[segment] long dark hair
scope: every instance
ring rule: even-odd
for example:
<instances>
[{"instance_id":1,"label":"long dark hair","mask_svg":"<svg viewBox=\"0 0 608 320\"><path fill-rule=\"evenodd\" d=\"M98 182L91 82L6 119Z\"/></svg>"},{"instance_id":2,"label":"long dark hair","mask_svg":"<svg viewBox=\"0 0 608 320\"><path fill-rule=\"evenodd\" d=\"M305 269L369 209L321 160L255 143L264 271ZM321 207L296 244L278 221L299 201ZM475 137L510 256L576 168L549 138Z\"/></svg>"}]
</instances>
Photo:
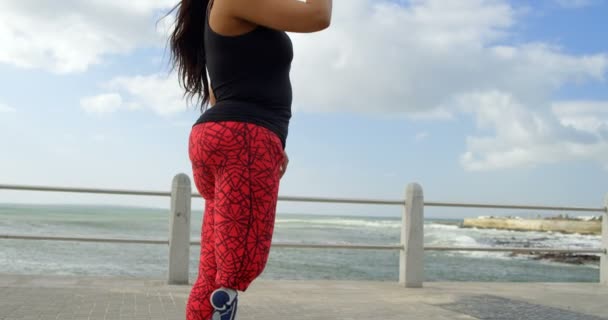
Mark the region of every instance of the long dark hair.
<instances>
[{"instance_id":1,"label":"long dark hair","mask_svg":"<svg viewBox=\"0 0 608 320\"><path fill-rule=\"evenodd\" d=\"M176 12L176 16L175 27L170 36L169 41L172 56L171 58L172 70L177 69L180 84L185 90L184 94L191 102L194 97L198 106L200 102L201 111L210 101L209 83L206 72L206 62L204 42L204 30L207 18L207 9L210 0L181 0L167 15Z\"/></svg>"}]
</instances>

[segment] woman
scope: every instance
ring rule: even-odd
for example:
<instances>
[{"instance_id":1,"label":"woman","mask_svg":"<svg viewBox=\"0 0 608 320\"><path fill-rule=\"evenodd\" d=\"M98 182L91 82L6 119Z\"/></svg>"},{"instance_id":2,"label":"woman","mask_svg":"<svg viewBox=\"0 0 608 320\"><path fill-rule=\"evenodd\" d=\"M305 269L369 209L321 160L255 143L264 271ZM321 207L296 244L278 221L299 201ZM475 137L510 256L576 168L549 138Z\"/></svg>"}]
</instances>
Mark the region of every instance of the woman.
<instances>
[{"instance_id":1,"label":"woman","mask_svg":"<svg viewBox=\"0 0 608 320\"><path fill-rule=\"evenodd\" d=\"M289 74L293 54L291 40L285 32L313 32L325 29L330 25L332 0L214 0L182 0L176 7L176 25L170 39L174 66L178 70L180 82L189 98L196 97L201 103L201 107L211 104L212 108L205 110L192 129L189 146L195 184L205 201L198 278L190 293L186 313L187 319L216 320L234 319L237 309L238 291L245 291L254 279L262 273L267 261L272 238L279 185L288 163L285 147L291 113L292 94Z\"/></svg>"}]
</instances>

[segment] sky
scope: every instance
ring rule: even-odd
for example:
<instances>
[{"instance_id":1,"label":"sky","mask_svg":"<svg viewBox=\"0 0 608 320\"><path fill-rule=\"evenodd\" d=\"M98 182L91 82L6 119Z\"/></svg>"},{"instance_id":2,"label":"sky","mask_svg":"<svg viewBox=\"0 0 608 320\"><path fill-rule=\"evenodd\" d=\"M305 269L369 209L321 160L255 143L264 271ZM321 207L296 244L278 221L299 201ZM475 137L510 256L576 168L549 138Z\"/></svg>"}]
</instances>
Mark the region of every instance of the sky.
<instances>
[{"instance_id":1,"label":"sky","mask_svg":"<svg viewBox=\"0 0 608 320\"><path fill-rule=\"evenodd\" d=\"M335 2L331 28L316 34L290 34L295 48L291 76L294 94L293 112L286 149L291 162L281 182L280 195L387 199L402 200L408 183L417 182L423 187L425 200L436 201L602 207L608 190L608 47L606 40L608 0L541 0L537 1L475 0L352 0ZM2 0L0 4L0 184L15 184L169 191L173 175L181 172L192 175L187 152L188 133L201 111L183 99L175 75L170 72L166 39L173 20L159 18L177 3L173 0L68 0L64 1ZM71 203L168 207L169 199L135 197L0 191L0 203ZM297 204L280 202L278 213L302 213L400 216L401 207ZM514 212L427 208L427 216L449 218L493 214L534 214L530 212ZM202 210L202 200L196 198L193 210Z\"/></svg>"}]
</instances>

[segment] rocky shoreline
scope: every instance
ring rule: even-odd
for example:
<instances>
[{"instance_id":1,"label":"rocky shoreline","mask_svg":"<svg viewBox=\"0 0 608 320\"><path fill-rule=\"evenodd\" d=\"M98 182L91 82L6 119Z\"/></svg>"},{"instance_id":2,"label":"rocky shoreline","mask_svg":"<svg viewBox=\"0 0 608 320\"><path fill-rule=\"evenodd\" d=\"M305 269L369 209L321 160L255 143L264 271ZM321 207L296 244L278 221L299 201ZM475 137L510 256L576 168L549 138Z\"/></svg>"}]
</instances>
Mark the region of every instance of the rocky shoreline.
<instances>
[{"instance_id":1,"label":"rocky shoreline","mask_svg":"<svg viewBox=\"0 0 608 320\"><path fill-rule=\"evenodd\" d=\"M555 262L577 265L595 264L599 264L600 259L599 255L586 254L564 253L512 253L510 256L514 257L519 256L526 256L530 257L534 260L547 260Z\"/></svg>"},{"instance_id":2,"label":"rocky shoreline","mask_svg":"<svg viewBox=\"0 0 608 320\"><path fill-rule=\"evenodd\" d=\"M587 221L570 219L524 219L516 217L481 217L477 218L468 218L463 220L462 227L467 228L494 229L521 231L529 231L556 232L572 234L597 235L601 235L601 220L591 220Z\"/></svg>"}]
</instances>

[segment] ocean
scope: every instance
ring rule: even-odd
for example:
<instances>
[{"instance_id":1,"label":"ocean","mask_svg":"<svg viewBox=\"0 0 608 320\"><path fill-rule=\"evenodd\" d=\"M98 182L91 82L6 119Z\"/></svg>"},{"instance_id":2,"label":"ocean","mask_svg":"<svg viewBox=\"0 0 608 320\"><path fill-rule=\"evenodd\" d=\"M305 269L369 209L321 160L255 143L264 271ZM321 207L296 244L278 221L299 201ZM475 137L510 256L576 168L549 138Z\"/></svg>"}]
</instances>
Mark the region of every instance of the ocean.
<instances>
[{"instance_id":1,"label":"ocean","mask_svg":"<svg viewBox=\"0 0 608 320\"><path fill-rule=\"evenodd\" d=\"M0 273L90 276L115 276L166 279L169 247L161 245L122 244L0 239ZM0 209L0 235L21 235L166 240L169 232L169 210L125 207L61 205L17 205L1 204ZM528 256L512 256L508 253L472 252L446 252L426 251L425 256L425 281L592 282L599 282L599 267L597 263L575 265L535 259ZM261 279L317 279L397 281L399 252L395 251L273 248L266 268ZM346 216L323 216L311 214L294 214L278 213L273 241L301 243L380 244L399 244L401 218ZM495 230L464 229L457 226L458 220L430 220L425 220L425 246L456 246L566 248L600 248L601 236ZM201 213L193 212L190 238L194 241L200 239ZM198 270L199 246L191 246L190 278L195 280Z\"/></svg>"}]
</instances>

